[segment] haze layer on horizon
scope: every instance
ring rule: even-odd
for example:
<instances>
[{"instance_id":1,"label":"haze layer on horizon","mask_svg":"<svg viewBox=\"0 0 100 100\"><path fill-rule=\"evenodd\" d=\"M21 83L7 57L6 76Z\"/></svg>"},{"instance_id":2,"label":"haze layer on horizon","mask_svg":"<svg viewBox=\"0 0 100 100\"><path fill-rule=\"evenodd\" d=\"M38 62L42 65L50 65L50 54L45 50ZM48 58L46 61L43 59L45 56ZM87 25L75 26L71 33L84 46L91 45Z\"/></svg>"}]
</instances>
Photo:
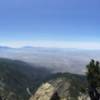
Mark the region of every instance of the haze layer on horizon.
<instances>
[{"instance_id":1,"label":"haze layer on horizon","mask_svg":"<svg viewBox=\"0 0 100 100\"><path fill-rule=\"evenodd\" d=\"M2 0L4 1L0 1L0 44L1 46L20 47L25 46L44 47L52 47L67 48L96 49L100 49L100 20L99 21L100 15L100 1L98 0L49 0Z\"/></svg>"}]
</instances>

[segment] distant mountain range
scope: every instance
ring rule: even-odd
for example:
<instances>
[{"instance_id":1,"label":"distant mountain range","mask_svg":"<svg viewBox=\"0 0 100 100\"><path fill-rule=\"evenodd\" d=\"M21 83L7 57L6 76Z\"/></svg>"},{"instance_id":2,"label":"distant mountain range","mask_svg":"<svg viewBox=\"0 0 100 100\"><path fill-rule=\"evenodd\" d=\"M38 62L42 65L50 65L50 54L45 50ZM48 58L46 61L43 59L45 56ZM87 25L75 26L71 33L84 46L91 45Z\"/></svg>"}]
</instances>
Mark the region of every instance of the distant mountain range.
<instances>
[{"instance_id":1,"label":"distant mountain range","mask_svg":"<svg viewBox=\"0 0 100 100\"><path fill-rule=\"evenodd\" d=\"M25 46L27 47L18 48L2 47L1 45L0 50L0 57L3 58L9 58L15 60L19 60L27 62L31 64L31 65L35 65L39 67L43 67L48 68L52 70L52 72L67 72L65 71L73 73L82 74L85 72L85 67L90 60L91 59L100 60L100 50L88 50L76 49L72 49L50 48L35 47Z\"/></svg>"}]
</instances>

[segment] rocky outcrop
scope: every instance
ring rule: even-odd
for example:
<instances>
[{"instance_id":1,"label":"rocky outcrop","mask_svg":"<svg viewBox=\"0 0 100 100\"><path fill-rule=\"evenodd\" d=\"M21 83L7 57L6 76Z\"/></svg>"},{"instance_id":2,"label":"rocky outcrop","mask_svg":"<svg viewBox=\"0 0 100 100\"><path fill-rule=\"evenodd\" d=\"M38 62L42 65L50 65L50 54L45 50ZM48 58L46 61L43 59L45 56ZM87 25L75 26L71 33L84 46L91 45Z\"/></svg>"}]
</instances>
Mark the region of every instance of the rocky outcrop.
<instances>
[{"instance_id":1,"label":"rocky outcrop","mask_svg":"<svg viewBox=\"0 0 100 100\"><path fill-rule=\"evenodd\" d=\"M64 75L57 75L57 77L55 77L55 76L47 81L38 88L36 92L29 100L90 100L89 97L85 91L82 92L82 88L83 90L87 88L84 88L84 86L85 82L80 78L82 77L78 77L78 79L76 75L76 77L72 75L68 75L68 77L65 73Z\"/></svg>"},{"instance_id":2,"label":"rocky outcrop","mask_svg":"<svg viewBox=\"0 0 100 100\"><path fill-rule=\"evenodd\" d=\"M70 97L69 91L66 92L65 90L69 88L70 84L68 83L67 82L65 86L68 87L64 89L63 87L61 91L60 87L61 88L60 86L62 85L58 84L58 83L62 81L57 81L59 82L55 84L53 83L54 84L46 83L39 87L36 93L34 93L36 94L32 96L29 100L72 100L71 95ZM90 100L88 96L84 94L79 94L81 95L77 97L77 100ZM58 96L55 98L60 98L58 99L52 99L56 97L52 97L54 96ZM65 97L64 95L64 90L66 94L67 92L68 94L67 93Z\"/></svg>"},{"instance_id":3,"label":"rocky outcrop","mask_svg":"<svg viewBox=\"0 0 100 100\"><path fill-rule=\"evenodd\" d=\"M86 94L80 93L80 96L78 96L78 100L90 100L89 96Z\"/></svg>"},{"instance_id":4,"label":"rocky outcrop","mask_svg":"<svg viewBox=\"0 0 100 100\"><path fill-rule=\"evenodd\" d=\"M44 84L39 88L35 94L36 95L34 95L29 99L32 100L50 100L52 96L56 90L51 84L47 83Z\"/></svg>"}]
</instances>

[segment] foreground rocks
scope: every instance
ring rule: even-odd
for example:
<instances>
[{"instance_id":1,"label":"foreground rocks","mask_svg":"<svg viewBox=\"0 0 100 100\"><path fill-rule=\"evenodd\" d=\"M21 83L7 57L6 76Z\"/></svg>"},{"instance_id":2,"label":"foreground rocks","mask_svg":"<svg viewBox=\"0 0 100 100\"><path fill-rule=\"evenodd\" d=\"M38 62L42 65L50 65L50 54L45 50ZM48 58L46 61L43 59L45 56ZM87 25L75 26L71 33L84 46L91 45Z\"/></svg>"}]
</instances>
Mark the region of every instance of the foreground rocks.
<instances>
[{"instance_id":1,"label":"foreground rocks","mask_svg":"<svg viewBox=\"0 0 100 100\"><path fill-rule=\"evenodd\" d=\"M39 88L35 94L36 95L34 95L29 99L32 100L50 100L52 96L56 90L51 84L47 83L44 84Z\"/></svg>"},{"instance_id":2,"label":"foreground rocks","mask_svg":"<svg viewBox=\"0 0 100 100\"><path fill-rule=\"evenodd\" d=\"M37 92L28 100L71 100L71 98L69 95L66 99L66 97L60 97L62 96L58 93L60 92L56 92L59 91L56 89L59 89L53 86L53 85L49 83L46 83L42 85L38 88ZM77 100L90 100L88 96L83 94L79 95L81 96L78 96ZM67 84L68 84L68 83L67 82ZM58 86L59 86L59 85L58 84Z\"/></svg>"}]
</instances>

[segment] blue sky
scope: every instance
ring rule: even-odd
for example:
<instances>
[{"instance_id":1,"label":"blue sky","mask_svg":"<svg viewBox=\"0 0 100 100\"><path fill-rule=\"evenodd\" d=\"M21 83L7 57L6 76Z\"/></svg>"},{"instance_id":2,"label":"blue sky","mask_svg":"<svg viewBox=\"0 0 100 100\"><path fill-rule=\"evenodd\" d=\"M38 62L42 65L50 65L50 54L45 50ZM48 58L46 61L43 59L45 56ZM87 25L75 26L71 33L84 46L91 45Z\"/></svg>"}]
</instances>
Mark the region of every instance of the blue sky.
<instances>
[{"instance_id":1,"label":"blue sky","mask_svg":"<svg viewBox=\"0 0 100 100\"><path fill-rule=\"evenodd\" d=\"M9 46L18 47L26 45L39 46L61 47L65 47L88 48L100 48L99 46L100 40L100 0L1 0L0 3L0 45L5 45Z\"/></svg>"}]
</instances>

